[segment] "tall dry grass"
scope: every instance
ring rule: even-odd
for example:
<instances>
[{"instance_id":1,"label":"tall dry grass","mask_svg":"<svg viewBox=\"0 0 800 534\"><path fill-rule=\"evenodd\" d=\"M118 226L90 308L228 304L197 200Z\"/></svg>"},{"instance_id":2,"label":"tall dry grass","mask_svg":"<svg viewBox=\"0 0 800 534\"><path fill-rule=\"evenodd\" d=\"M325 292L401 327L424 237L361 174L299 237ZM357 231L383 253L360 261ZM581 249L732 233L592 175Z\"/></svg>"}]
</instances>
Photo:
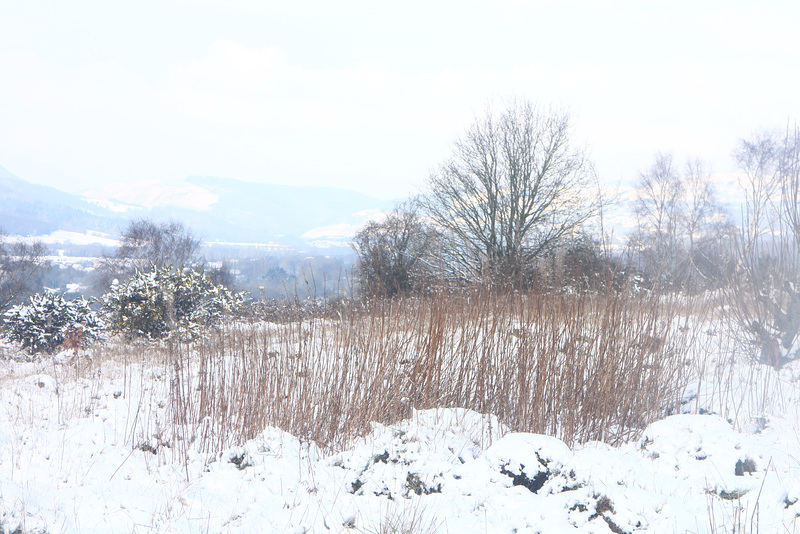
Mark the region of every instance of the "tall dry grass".
<instances>
[{"instance_id":1,"label":"tall dry grass","mask_svg":"<svg viewBox=\"0 0 800 534\"><path fill-rule=\"evenodd\" d=\"M174 345L171 351L173 413L176 421L203 450L219 450L251 437L270 425L336 449L369 430L371 422L390 423L411 415L412 408L461 407L495 415L513 430L549 434L570 443L603 440L613 443L628 440L652 420L675 406L684 384L684 359L695 330L678 325L679 303L655 294L553 292L545 294L526 294L478 289L441 291L431 296L374 301L368 306L343 307L336 318L300 320L283 324L269 323L231 324L190 347Z\"/></svg>"}]
</instances>

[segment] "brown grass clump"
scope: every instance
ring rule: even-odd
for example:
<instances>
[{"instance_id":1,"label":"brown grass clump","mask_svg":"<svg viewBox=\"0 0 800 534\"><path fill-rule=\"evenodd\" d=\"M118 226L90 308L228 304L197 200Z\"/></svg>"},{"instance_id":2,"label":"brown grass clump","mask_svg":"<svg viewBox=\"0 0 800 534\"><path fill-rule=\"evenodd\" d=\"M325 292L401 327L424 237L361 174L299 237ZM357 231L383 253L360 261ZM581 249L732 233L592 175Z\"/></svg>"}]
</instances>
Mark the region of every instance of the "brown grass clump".
<instances>
[{"instance_id":1,"label":"brown grass clump","mask_svg":"<svg viewBox=\"0 0 800 534\"><path fill-rule=\"evenodd\" d=\"M188 425L204 450L217 450L253 436L268 426L276 426L299 437L337 448L368 431L370 422L390 423L411 415L412 408L460 407L493 414L513 430L549 434L569 444L597 439L615 443L629 439L657 416L674 407L683 379L685 355L694 330L677 325L678 307L663 296L649 294L553 292L541 295L478 289L440 291L434 295L373 301L367 308L344 307L336 318L300 320L286 324L260 323L233 325L200 341L190 353L185 346L175 345L171 352L172 394L175 423Z\"/></svg>"}]
</instances>

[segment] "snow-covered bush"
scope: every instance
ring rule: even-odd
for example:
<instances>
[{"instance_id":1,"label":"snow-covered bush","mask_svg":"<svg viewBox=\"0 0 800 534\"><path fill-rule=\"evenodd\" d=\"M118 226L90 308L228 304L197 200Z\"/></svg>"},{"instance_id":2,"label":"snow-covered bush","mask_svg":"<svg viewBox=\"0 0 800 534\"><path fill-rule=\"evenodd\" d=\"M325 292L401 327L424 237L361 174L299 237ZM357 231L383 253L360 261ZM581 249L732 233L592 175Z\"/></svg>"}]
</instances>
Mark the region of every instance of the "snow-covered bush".
<instances>
[{"instance_id":1,"label":"snow-covered bush","mask_svg":"<svg viewBox=\"0 0 800 534\"><path fill-rule=\"evenodd\" d=\"M21 343L22 347L33 353L44 352L51 353L63 344L68 337L74 342L72 348L76 348L75 342L85 343L92 339L96 339L101 323L89 306L89 302L83 298L68 300L56 291L46 290L44 294L37 294L29 298L29 303L14 306L3 315L5 325L4 336L11 341Z\"/></svg>"},{"instance_id":2,"label":"snow-covered bush","mask_svg":"<svg viewBox=\"0 0 800 534\"><path fill-rule=\"evenodd\" d=\"M197 336L203 328L219 325L225 313L237 311L243 304L245 294L233 292L220 285L215 285L203 271L188 269L180 271L166 267L146 272L137 271L126 283L114 282L110 291L101 297L102 309L109 329L115 333L123 333L129 337L164 338L174 330L184 339L191 339Z\"/></svg>"}]
</instances>

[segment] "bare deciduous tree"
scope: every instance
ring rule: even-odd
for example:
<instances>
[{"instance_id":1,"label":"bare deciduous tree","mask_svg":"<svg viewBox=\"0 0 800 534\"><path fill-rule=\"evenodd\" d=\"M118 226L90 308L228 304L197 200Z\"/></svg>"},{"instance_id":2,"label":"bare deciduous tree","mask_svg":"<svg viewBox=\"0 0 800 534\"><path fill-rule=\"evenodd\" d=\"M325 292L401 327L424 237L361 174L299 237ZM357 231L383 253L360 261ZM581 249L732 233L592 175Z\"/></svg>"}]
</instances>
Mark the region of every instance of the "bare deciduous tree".
<instances>
[{"instance_id":1,"label":"bare deciduous tree","mask_svg":"<svg viewBox=\"0 0 800 534\"><path fill-rule=\"evenodd\" d=\"M113 257L104 258L99 273L98 285L105 288L112 278L127 277L136 270L146 272L152 268L173 267L181 267L191 260L199 248L201 240L193 235L192 231L181 222L173 220L157 223L149 219L138 219L130 222L122 234L122 243Z\"/></svg>"},{"instance_id":2,"label":"bare deciduous tree","mask_svg":"<svg viewBox=\"0 0 800 534\"><path fill-rule=\"evenodd\" d=\"M745 210L743 214L743 230L747 233L746 242L755 246L765 228L776 222L773 202L782 182L781 173L781 161L785 158L780 136L774 132L764 132L755 135L750 139L741 139L732 155L744 174L740 184L745 195Z\"/></svg>"},{"instance_id":3,"label":"bare deciduous tree","mask_svg":"<svg viewBox=\"0 0 800 534\"><path fill-rule=\"evenodd\" d=\"M351 244L357 256L357 276L361 290L369 294L391 296L421 289L432 272L431 263L434 259L434 246L438 238L437 232L424 222L410 205L404 205L394 210L382 221L374 221L369 223L357 233Z\"/></svg>"},{"instance_id":4,"label":"bare deciduous tree","mask_svg":"<svg viewBox=\"0 0 800 534\"><path fill-rule=\"evenodd\" d=\"M431 175L420 203L430 218L446 232L446 261L457 276L469 279L488 277L523 281L535 260L597 213L598 201L586 192L592 190L593 168L582 150L574 146L571 137L571 122L567 113L537 107L528 101L512 101L500 114L488 109L483 117L477 118L463 137L455 143L452 158Z\"/></svg>"},{"instance_id":5,"label":"bare deciduous tree","mask_svg":"<svg viewBox=\"0 0 800 534\"><path fill-rule=\"evenodd\" d=\"M649 274L652 278L660 283L672 286L708 287L721 277L722 268L719 253L725 240L730 237L728 218L720 204L716 200L715 189L709 173L700 159L687 161L685 172L681 174L673 162L673 155L658 153L651 168L640 174L633 208L637 218L637 229L629 238L629 245L633 251L637 268ZM708 256L713 253L717 255L712 262Z\"/></svg>"},{"instance_id":6,"label":"bare deciduous tree","mask_svg":"<svg viewBox=\"0 0 800 534\"><path fill-rule=\"evenodd\" d=\"M42 242L38 241L27 243L19 241L13 242L8 242L4 233L0 229L0 311L4 310L11 304L28 293L30 280L46 263L45 258L48 249Z\"/></svg>"},{"instance_id":7,"label":"bare deciduous tree","mask_svg":"<svg viewBox=\"0 0 800 534\"><path fill-rule=\"evenodd\" d=\"M681 199L682 187L681 178L674 165L672 155L659 153L650 169L640 174L636 189L636 198L634 202L634 212L637 218L637 229L630 239L630 243L637 252L637 257L645 264L639 265L640 269L651 270L658 269L664 272L675 272L674 264L678 258L677 250L679 242L678 235L681 210Z\"/></svg>"},{"instance_id":8,"label":"bare deciduous tree","mask_svg":"<svg viewBox=\"0 0 800 534\"><path fill-rule=\"evenodd\" d=\"M195 237L189 228L185 227L181 222L173 220L157 223L147 219L139 219L130 222L127 228L122 234L123 242L116 254L117 259L131 260L142 269L146 269L151 263L157 267L172 266L177 267L185 265L192 257L199 247L201 240Z\"/></svg>"},{"instance_id":9,"label":"bare deciduous tree","mask_svg":"<svg viewBox=\"0 0 800 534\"><path fill-rule=\"evenodd\" d=\"M681 219L681 228L686 258L684 272L685 280L696 287L714 287L721 284L733 263L730 252L730 245L737 232L727 212L717 199L717 192L706 165L699 159L691 159L687 161L683 182L683 213Z\"/></svg>"},{"instance_id":10,"label":"bare deciduous tree","mask_svg":"<svg viewBox=\"0 0 800 534\"><path fill-rule=\"evenodd\" d=\"M731 287L735 315L742 327L749 332L752 341L759 350L761 362L778 367L787 361L800 356L800 236L800 129L787 129L785 134L763 133L741 141L734 152L734 156L744 172L743 188L746 195L746 204L743 216L743 227L737 242L739 261L735 280Z\"/></svg>"}]
</instances>

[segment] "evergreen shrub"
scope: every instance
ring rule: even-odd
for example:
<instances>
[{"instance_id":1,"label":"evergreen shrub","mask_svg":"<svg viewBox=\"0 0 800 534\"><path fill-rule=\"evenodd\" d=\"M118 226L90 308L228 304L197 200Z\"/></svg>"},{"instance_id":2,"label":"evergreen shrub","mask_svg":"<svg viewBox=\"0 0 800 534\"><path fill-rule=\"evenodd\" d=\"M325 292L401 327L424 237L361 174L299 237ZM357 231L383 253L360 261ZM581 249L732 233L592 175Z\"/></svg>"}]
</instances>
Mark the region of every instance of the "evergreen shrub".
<instances>
[{"instance_id":1,"label":"evergreen shrub","mask_svg":"<svg viewBox=\"0 0 800 534\"><path fill-rule=\"evenodd\" d=\"M92 339L96 339L103 324L90 308L90 303L83 297L70 300L64 298L62 294L52 290L45 290L44 294L38 294L31 296L28 303L15 306L9 309L3 316L5 327L3 334L8 340L19 343L32 354L41 352L52 353L62 345L68 337L82 345Z\"/></svg>"}]
</instances>

